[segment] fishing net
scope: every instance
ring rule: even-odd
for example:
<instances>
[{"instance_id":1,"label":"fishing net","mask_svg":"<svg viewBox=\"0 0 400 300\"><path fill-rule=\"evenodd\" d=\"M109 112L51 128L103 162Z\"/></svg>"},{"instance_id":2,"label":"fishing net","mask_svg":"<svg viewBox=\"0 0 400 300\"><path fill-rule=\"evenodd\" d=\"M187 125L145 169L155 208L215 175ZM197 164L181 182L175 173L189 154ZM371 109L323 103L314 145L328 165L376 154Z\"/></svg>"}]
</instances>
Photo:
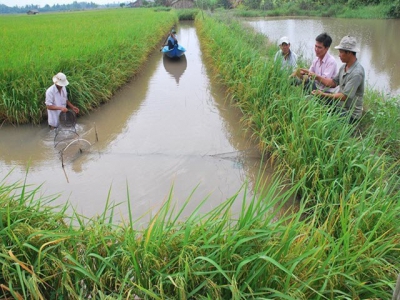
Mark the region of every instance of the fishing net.
<instances>
[{"instance_id":1,"label":"fishing net","mask_svg":"<svg viewBox=\"0 0 400 300\"><path fill-rule=\"evenodd\" d=\"M63 127L64 128L68 128L75 127L76 123L76 115L74 111L70 110L66 111L68 112L61 112L59 116L59 126Z\"/></svg>"},{"instance_id":2,"label":"fishing net","mask_svg":"<svg viewBox=\"0 0 400 300\"><path fill-rule=\"evenodd\" d=\"M59 152L61 156L63 161L73 159L76 155L88 150L92 144L91 142L84 138L79 135L76 129L76 114L73 110L69 110L66 112L61 112L59 116L59 125L55 131L54 142L54 146ZM97 139L97 132L96 134L96 141Z\"/></svg>"}]
</instances>

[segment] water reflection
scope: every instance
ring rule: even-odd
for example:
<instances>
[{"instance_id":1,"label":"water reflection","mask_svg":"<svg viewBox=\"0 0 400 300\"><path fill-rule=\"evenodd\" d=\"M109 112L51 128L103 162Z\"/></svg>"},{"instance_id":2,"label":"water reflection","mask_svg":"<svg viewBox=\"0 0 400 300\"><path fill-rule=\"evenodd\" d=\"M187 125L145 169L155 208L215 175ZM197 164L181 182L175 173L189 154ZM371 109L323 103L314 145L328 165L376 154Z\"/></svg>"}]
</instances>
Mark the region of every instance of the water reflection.
<instances>
[{"instance_id":1,"label":"water reflection","mask_svg":"<svg viewBox=\"0 0 400 300\"><path fill-rule=\"evenodd\" d=\"M400 95L400 72L396 71L400 68L400 53L398 50L400 46L400 42L397 31L400 26L400 20L393 19L389 20L353 19L317 18L300 18L271 18L260 20L250 20L247 22L260 32L268 36L271 41L275 42L282 36L287 35L291 41L291 48L296 52L305 58L310 61L315 57L314 49L315 37L322 32L326 32L332 36L333 42L330 52L336 59L338 66L342 64L338 56L338 51L332 47L338 45L342 37L346 35L352 35L356 37L360 45L361 52L356 54L366 72L366 79L368 86L388 93Z\"/></svg>"},{"instance_id":2,"label":"water reflection","mask_svg":"<svg viewBox=\"0 0 400 300\"><path fill-rule=\"evenodd\" d=\"M187 60L185 55L184 55L177 59L170 58L165 55L164 54L163 60L163 64L165 69L175 80L177 85L179 85L179 81L185 71L187 67Z\"/></svg>"}]
</instances>

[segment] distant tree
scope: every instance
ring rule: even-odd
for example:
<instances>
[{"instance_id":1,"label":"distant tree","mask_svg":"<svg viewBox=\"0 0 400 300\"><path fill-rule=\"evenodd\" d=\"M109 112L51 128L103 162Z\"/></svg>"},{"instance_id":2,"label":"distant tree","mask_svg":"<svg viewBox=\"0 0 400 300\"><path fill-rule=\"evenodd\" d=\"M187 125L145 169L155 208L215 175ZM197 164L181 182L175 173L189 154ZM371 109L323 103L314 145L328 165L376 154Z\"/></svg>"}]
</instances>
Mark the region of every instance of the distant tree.
<instances>
[{"instance_id":1,"label":"distant tree","mask_svg":"<svg viewBox=\"0 0 400 300\"><path fill-rule=\"evenodd\" d=\"M260 9L261 7L261 1L259 0L244 0L243 3L245 6L251 9Z\"/></svg>"},{"instance_id":2,"label":"distant tree","mask_svg":"<svg viewBox=\"0 0 400 300\"><path fill-rule=\"evenodd\" d=\"M393 18L400 18L400 0L397 0L392 2L388 13L388 17Z\"/></svg>"},{"instance_id":3,"label":"distant tree","mask_svg":"<svg viewBox=\"0 0 400 300\"><path fill-rule=\"evenodd\" d=\"M167 5L167 1L165 0L155 0L155 6L166 6Z\"/></svg>"},{"instance_id":4,"label":"distant tree","mask_svg":"<svg viewBox=\"0 0 400 300\"><path fill-rule=\"evenodd\" d=\"M123 8L125 5L125 3L120 3L120 7Z\"/></svg>"}]
</instances>

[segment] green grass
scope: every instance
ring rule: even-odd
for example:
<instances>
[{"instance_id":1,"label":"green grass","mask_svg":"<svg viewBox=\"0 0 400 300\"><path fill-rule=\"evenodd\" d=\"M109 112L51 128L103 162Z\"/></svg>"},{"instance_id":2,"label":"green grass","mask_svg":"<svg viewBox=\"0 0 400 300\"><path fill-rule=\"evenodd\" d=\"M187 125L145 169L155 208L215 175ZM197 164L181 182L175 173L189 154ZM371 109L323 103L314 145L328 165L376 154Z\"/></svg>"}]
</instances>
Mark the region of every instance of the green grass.
<instances>
[{"instance_id":1,"label":"green grass","mask_svg":"<svg viewBox=\"0 0 400 300\"><path fill-rule=\"evenodd\" d=\"M399 145L398 136L398 109L390 109L396 106L389 101L382 105L394 118L391 122L385 122L385 136L381 135L383 128L378 122L368 122L366 117L361 123L365 125L360 139L357 128L349 125L322 105L315 99L306 99L301 89L290 85L287 74L283 73L272 63L270 58L264 56L266 46L264 42L257 43L258 34L250 33L248 29L242 28L231 19L215 18L197 19L198 28L205 54L214 70L215 76L227 87L233 102L240 107L244 114L241 122L252 133L262 151L267 151L282 171L285 177L294 183L299 183L298 195L307 200L306 204L312 211L315 227L329 229L329 237L336 243L344 239L348 242L349 229L353 230L352 225L346 222L363 219L371 207L383 205L384 210L398 209L399 191L399 162L396 153ZM399 228L393 220L386 224L376 223L374 213L382 214L382 207L369 215L371 223L363 221L358 224L371 224L364 228L355 230L362 234L371 225L376 229L374 236L383 236L389 231L398 233ZM362 294L362 286L354 287L354 294L342 285L337 291L333 291L330 299L337 299L342 292L352 299ZM348 268L339 266L345 262L340 260L339 265L331 266L327 272L336 273L335 267L347 274ZM368 103L382 103L382 99L376 95ZM374 280L380 281L379 276L387 277L386 269L379 275L375 274ZM395 258L390 269L399 269ZM361 273L370 271L366 269L360 273L360 278L368 275ZM375 291L375 296L379 297L380 292ZM373 114L373 110L368 110L367 114ZM384 112L381 121L385 120Z\"/></svg>"},{"instance_id":2,"label":"green grass","mask_svg":"<svg viewBox=\"0 0 400 300\"><path fill-rule=\"evenodd\" d=\"M287 2L274 5L270 4L271 7L264 9L249 9L243 6L240 6L233 10L232 14L237 17L255 18L256 17L281 16L297 16L326 17L349 18L380 19L384 19L391 18L391 5L385 4L362 6L353 7L351 4L346 6L341 3L323 4L303 1L298 3L292 2Z\"/></svg>"},{"instance_id":3,"label":"green grass","mask_svg":"<svg viewBox=\"0 0 400 300\"><path fill-rule=\"evenodd\" d=\"M15 124L32 123L37 124L44 120L45 107L44 103L45 91L52 83L53 74L64 71L70 83L68 87L70 100L78 106L83 114L109 100L114 92L139 70L149 54L165 37L166 33L178 20L176 13L164 11L156 12L151 9L114 9L83 12L44 14L32 17L25 15L0 17L0 27L3 32L2 39L3 58L0 63L0 122L4 121Z\"/></svg>"},{"instance_id":4,"label":"green grass","mask_svg":"<svg viewBox=\"0 0 400 300\"><path fill-rule=\"evenodd\" d=\"M178 16L179 20L194 20L196 16L200 11L199 9L195 8L191 9L182 9L176 10L176 12Z\"/></svg>"},{"instance_id":5,"label":"green grass","mask_svg":"<svg viewBox=\"0 0 400 300\"><path fill-rule=\"evenodd\" d=\"M379 4L381 5L365 6L361 6L347 9L337 15L337 17L348 18L354 18L375 19L383 19L388 18L389 11L390 7L386 4Z\"/></svg>"},{"instance_id":6,"label":"green grass","mask_svg":"<svg viewBox=\"0 0 400 300\"><path fill-rule=\"evenodd\" d=\"M314 99L306 100L301 90L289 84L287 75L272 63L273 52L264 37L242 26L236 19L204 15L195 22L205 59L215 78L225 85L234 105L239 106L243 113L242 124L258 143L261 153L266 152L278 170L270 187L266 189L261 181L257 182L254 197L239 199L240 191L206 214L200 214L200 207L212 199L206 199L183 221L182 214L191 199L190 194L182 207L174 207L173 190L163 206L143 229L137 229L139 220L130 218L121 224L114 223L114 205L108 201L101 215L90 220L78 214L66 215L67 206L51 208L54 198L42 198L39 187L30 187L23 183L6 184L7 174L0 184L0 298L31 299L133 299L137 296L146 299L390 299L400 267L399 253L400 229L399 223L400 205L398 146L398 106L394 99L381 99L382 95L371 91L366 95L366 113L359 128L351 127ZM282 215L281 210L294 196L298 207ZM239 215L232 215L231 207L237 201L244 203ZM132 210L127 196L127 211Z\"/></svg>"},{"instance_id":7,"label":"green grass","mask_svg":"<svg viewBox=\"0 0 400 300\"><path fill-rule=\"evenodd\" d=\"M308 198L303 198L297 210L281 214L282 207L288 202L304 182L300 181L288 188L275 178L267 190L260 181L255 188L257 196L241 199L236 194L208 213L200 214L200 207L213 199L204 199L184 221L181 215L190 201L190 194L182 207L174 208L173 189L163 206L143 229L137 229L136 220L129 219L123 224L117 226L113 220L113 204L107 203L103 214L91 220L77 214L66 215L67 206L51 208L54 198L40 197L40 188L29 187L22 183L8 184L0 182L0 259L2 271L0 277L0 294L3 298L12 297L18 299L79 299L91 297L97 299L131 299L136 295L143 299L342 299L390 298L398 263L398 243L400 235L396 221L400 211L399 202L381 201L381 195L388 193L385 189L360 201L357 191L340 206L327 204L325 209L307 209ZM238 215L232 215L231 208L236 201L243 201L242 210Z\"/></svg>"},{"instance_id":8,"label":"green grass","mask_svg":"<svg viewBox=\"0 0 400 300\"><path fill-rule=\"evenodd\" d=\"M365 97L365 104L366 112L361 126L364 132L367 129L377 132L375 136L377 143L382 145L385 151L396 160L400 160L400 135L397 133L400 132L400 97L387 97L376 91L368 90Z\"/></svg>"}]
</instances>

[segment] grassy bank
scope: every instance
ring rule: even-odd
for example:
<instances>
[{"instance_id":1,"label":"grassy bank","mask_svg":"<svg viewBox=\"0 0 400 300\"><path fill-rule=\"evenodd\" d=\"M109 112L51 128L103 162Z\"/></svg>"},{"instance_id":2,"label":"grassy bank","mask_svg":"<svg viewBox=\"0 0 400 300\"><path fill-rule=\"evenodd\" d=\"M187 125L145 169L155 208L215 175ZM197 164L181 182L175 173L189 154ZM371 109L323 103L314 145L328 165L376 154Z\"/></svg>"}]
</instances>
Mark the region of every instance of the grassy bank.
<instances>
[{"instance_id":1,"label":"grassy bank","mask_svg":"<svg viewBox=\"0 0 400 300\"><path fill-rule=\"evenodd\" d=\"M124 226L117 226L113 223L112 207L108 207L98 218L90 220L78 215L65 216L66 207L51 209L52 199L42 199L39 189L28 192L27 186L16 184L12 185L0 184L0 259L2 270L0 277L0 295L4 298L27 299L256 299L352 299L389 298L397 269L397 248L399 236L388 223L397 219L399 210L389 202L377 203L363 208L354 200L328 215L324 224L318 224L318 213L309 210L302 204L297 213L278 218L273 211L286 202L302 183L295 185L285 193L280 192L280 184L276 181L262 197L247 199L240 215L232 219L230 208L238 198L234 195L224 203L205 215L198 214L196 209L185 222L178 222L180 212L186 208L181 206L176 212L172 208L173 199L169 198L162 209L152 218L148 227L142 230L135 230L135 220L128 220ZM353 215L358 209L362 209L362 216Z\"/></svg>"},{"instance_id":2,"label":"grassy bank","mask_svg":"<svg viewBox=\"0 0 400 300\"><path fill-rule=\"evenodd\" d=\"M355 128L333 115L315 100L309 101L305 100L301 89L291 86L287 79L289 74L283 74L271 61L266 45L258 35L249 33L249 29L242 28L234 19L214 18L198 19L197 25L204 51L209 60L209 65L214 67L215 76L227 87L234 102L240 107L244 114L243 123L258 141L261 151L267 151L285 174L285 178L291 179L293 183L300 183L298 193L313 212L313 220L312 227L316 226L321 230L321 234L332 242L329 250L342 243L343 238L351 236L346 247L351 248L356 252L364 246L366 237L371 237L371 229L377 230L373 239L385 236L389 231L394 240L383 243L391 249L383 255L391 271L386 268L373 269L378 272L372 276L367 275L371 271L354 261L354 266L359 267L358 276L368 278L368 284L359 284L360 290L352 291L344 285L334 286L337 291L327 298L336 299L346 296L352 299L361 299L364 287L373 290L377 283L390 279L395 280L396 276L391 272L400 268L397 261L399 255L395 240L399 239L399 227L395 219L385 220L387 209L399 213L399 160L398 155L399 139L392 136L397 136L398 128L397 122L386 122L384 127L366 118L361 125L365 127L361 137L355 134ZM399 120L400 109L390 101L386 102L377 94L371 93L367 96L370 108L366 115L377 115L376 107L386 107L380 111L392 112L395 116L393 120ZM379 289L372 292L368 297L387 298L382 296L383 291ZM332 262L325 272L330 273L343 262ZM310 293L305 299L317 299L318 295ZM367 227L354 229L353 225L362 223ZM337 220L343 212L347 215L341 222ZM373 261L380 260L373 254L369 259ZM382 115L381 121L389 117Z\"/></svg>"},{"instance_id":3,"label":"grassy bank","mask_svg":"<svg viewBox=\"0 0 400 300\"><path fill-rule=\"evenodd\" d=\"M357 6L345 5L342 3L329 3L331 4L324 3L288 2L274 7L270 7L266 9L250 9L243 7L239 7L232 12L236 17L261 17L284 16L299 16L322 17L351 18L376 19L398 18L398 13L394 14L393 9L393 5L388 3L384 4L363 6L364 5Z\"/></svg>"},{"instance_id":4,"label":"grassy bank","mask_svg":"<svg viewBox=\"0 0 400 300\"><path fill-rule=\"evenodd\" d=\"M2 39L2 59L0 63L0 124L4 121L15 124L32 123L37 124L43 121L46 110L44 105L45 91L52 83L53 74L64 71L70 83L68 87L70 100L80 108L81 114L85 114L102 103L108 101L113 93L137 72L151 51L164 40L169 30L179 19L174 11L157 11L150 9L114 9L94 11L66 13L43 14L35 16L24 15L0 17L0 26L3 32Z\"/></svg>"}]
</instances>

